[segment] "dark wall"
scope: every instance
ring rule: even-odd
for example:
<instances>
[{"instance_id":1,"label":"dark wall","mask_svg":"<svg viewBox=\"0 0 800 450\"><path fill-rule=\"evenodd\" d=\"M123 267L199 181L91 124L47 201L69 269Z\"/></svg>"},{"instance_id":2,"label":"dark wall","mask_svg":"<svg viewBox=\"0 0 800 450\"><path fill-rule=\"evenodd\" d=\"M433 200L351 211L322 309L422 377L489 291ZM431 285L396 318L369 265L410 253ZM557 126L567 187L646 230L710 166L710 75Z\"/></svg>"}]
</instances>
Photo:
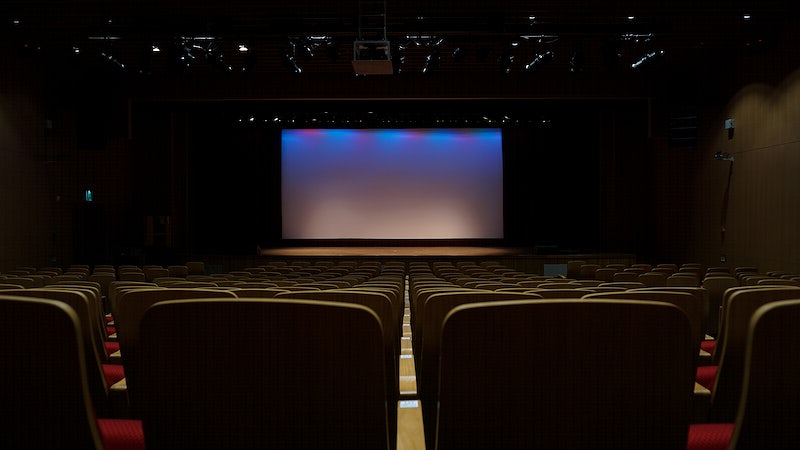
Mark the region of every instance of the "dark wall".
<instances>
[{"instance_id":1,"label":"dark wall","mask_svg":"<svg viewBox=\"0 0 800 450\"><path fill-rule=\"evenodd\" d=\"M381 101L371 116L376 120L363 126L386 126L379 117L402 120L409 126L441 126L442 117L476 117L508 114L512 119L502 124L504 148L505 236L503 244L523 246L545 253L606 251L625 252L643 250L642 232L651 214L642 198L648 194L648 103L642 100L520 101L425 101ZM204 253L252 254L258 246L288 245L280 240L280 129L285 126L318 126L272 122L271 117L313 119L321 110L340 121L363 110L351 101L329 101L300 105L277 102L238 103L234 102L147 102L134 107L134 126L141 195L135 215L169 217L168 241L148 241L150 254L180 259L181 255ZM634 224L625 219L632 215L643 220Z\"/></svg>"}]
</instances>

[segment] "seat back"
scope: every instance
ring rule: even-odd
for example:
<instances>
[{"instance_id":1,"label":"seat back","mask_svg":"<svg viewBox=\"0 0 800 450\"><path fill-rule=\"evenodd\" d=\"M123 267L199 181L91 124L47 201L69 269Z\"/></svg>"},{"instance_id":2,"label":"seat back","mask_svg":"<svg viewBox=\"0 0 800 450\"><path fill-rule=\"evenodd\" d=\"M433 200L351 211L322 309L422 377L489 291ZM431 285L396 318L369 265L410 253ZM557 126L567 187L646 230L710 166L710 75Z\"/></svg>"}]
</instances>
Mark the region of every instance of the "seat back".
<instances>
[{"instance_id":1,"label":"seat back","mask_svg":"<svg viewBox=\"0 0 800 450\"><path fill-rule=\"evenodd\" d=\"M114 314L116 311L118 293L127 289L140 287L149 288L154 288L158 286L154 283L141 281L118 280L109 283L108 304L111 313Z\"/></svg>"},{"instance_id":2,"label":"seat back","mask_svg":"<svg viewBox=\"0 0 800 450\"><path fill-rule=\"evenodd\" d=\"M724 292L728 289L739 285L738 279L733 276L725 274L705 275L702 281L702 286L707 290L709 298L709 314L707 328L707 333L718 338L720 329L721 308Z\"/></svg>"},{"instance_id":3,"label":"seat back","mask_svg":"<svg viewBox=\"0 0 800 450\"><path fill-rule=\"evenodd\" d=\"M89 300L90 312L96 334L97 343L101 346L100 354L105 356L105 350L101 343L106 340L107 335L106 331L105 310L102 297L101 287L97 283L86 281L81 283L71 282L63 282L47 285L47 289L63 289L75 291L80 291L86 294Z\"/></svg>"},{"instance_id":4,"label":"seat back","mask_svg":"<svg viewBox=\"0 0 800 450\"><path fill-rule=\"evenodd\" d=\"M700 285L700 281L699 277L695 272L691 271L679 271L667 277L666 282L667 286L682 286L697 287Z\"/></svg>"},{"instance_id":5,"label":"seat back","mask_svg":"<svg viewBox=\"0 0 800 450\"><path fill-rule=\"evenodd\" d=\"M613 281L614 274L622 270L623 269L619 269L611 267L605 267L601 268L596 268L594 278L602 281L609 282Z\"/></svg>"},{"instance_id":6,"label":"seat back","mask_svg":"<svg viewBox=\"0 0 800 450\"><path fill-rule=\"evenodd\" d=\"M699 350L700 342L704 339L703 320L703 305L697 297L688 292L664 290L652 289L634 289L632 290L617 292L607 292L586 294L583 298L592 300L601 299L618 299L635 300L662 301L674 304L683 310L687 315L690 320L692 331L692 335Z\"/></svg>"},{"instance_id":7,"label":"seat back","mask_svg":"<svg viewBox=\"0 0 800 450\"><path fill-rule=\"evenodd\" d=\"M413 340L413 350L414 354L420 355L422 351L421 347L426 329L423 325L425 314L425 307L430 297L439 293L449 293L457 291L470 292L476 292L477 290L462 287L457 285L447 284L443 285L428 285L424 287L420 286L415 291L411 301L412 328ZM491 292L489 291L477 291L478 292Z\"/></svg>"},{"instance_id":8,"label":"seat back","mask_svg":"<svg viewBox=\"0 0 800 450\"><path fill-rule=\"evenodd\" d=\"M226 298L235 299L236 297L232 292L228 291L193 288L172 288L136 288L119 292L117 299L117 312L115 316L115 320L122 361L124 368L129 401L132 413L137 415L137 393L138 371L140 364L138 360L138 348L140 336L140 320L145 311L154 304L161 301L180 299L215 298Z\"/></svg>"},{"instance_id":9,"label":"seat back","mask_svg":"<svg viewBox=\"0 0 800 450\"><path fill-rule=\"evenodd\" d=\"M626 281L635 282L640 281L639 278L640 272L625 270L614 273L612 277L612 281Z\"/></svg>"},{"instance_id":10,"label":"seat back","mask_svg":"<svg viewBox=\"0 0 800 450\"><path fill-rule=\"evenodd\" d=\"M370 283L368 282L346 287L340 287L337 289L347 289L355 291L360 291L365 290L369 292L377 292L382 293L387 296L390 300L392 311L392 315L395 321L398 325L402 325L402 318L405 306L404 291L404 286L393 283Z\"/></svg>"},{"instance_id":11,"label":"seat back","mask_svg":"<svg viewBox=\"0 0 800 450\"><path fill-rule=\"evenodd\" d=\"M464 304L455 308L446 317L442 333L437 418L434 448L438 450L499 448L508 449L686 449L696 353L689 319L679 307L665 302L618 300L546 300ZM628 348L622 352L609 349Z\"/></svg>"},{"instance_id":12,"label":"seat back","mask_svg":"<svg viewBox=\"0 0 800 450\"><path fill-rule=\"evenodd\" d=\"M579 298L587 294L594 292L589 288L574 286L570 287L565 283L561 284L565 287L557 288L536 288L525 291L526 294L532 294L540 296L542 298Z\"/></svg>"},{"instance_id":13,"label":"seat back","mask_svg":"<svg viewBox=\"0 0 800 450\"><path fill-rule=\"evenodd\" d=\"M666 286L667 282L667 274L660 272L650 271L638 275L638 280L647 286L653 287L657 287Z\"/></svg>"},{"instance_id":14,"label":"seat back","mask_svg":"<svg viewBox=\"0 0 800 450\"><path fill-rule=\"evenodd\" d=\"M423 418L426 430L432 430L435 423L435 408L439 383L439 365L441 330L446 316L456 306L470 303L515 300L534 300L543 298L535 294L512 292L501 292L473 290L436 291L426 299L423 316L416 319L421 321L421 329L425 330L418 352L414 348L414 353L417 363L417 387L423 410ZM414 331L414 339L420 338ZM433 436L426 433L426 437Z\"/></svg>"},{"instance_id":15,"label":"seat back","mask_svg":"<svg viewBox=\"0 0 800 450\"><path fill-rule=\"evenodd\" d=\"M397 407L386 402L384 352L380 319L367 307L350 303L289 299L243 299L235 302L224 300L180 300L160 303L151 307L141 319L141 378L142 419L148 450L171 449L272 448L312 449L328 448L355 449L390 449L387 409ZM255 323L259 326L240 326Z\"/></svg>"},{"instance_id":16,"label":"seat back","mask_svg":"<svg viewBox=\"0 0 800 450\"><path fill-rule=\"evenodd\" d=\"M385 292L343 288L345 289L335 289L304 291L289 291L278 293L274 298L288 298L345 302L360 304L368 307L373 310L380 319L383 327L388 350L394 358L400 356L400 339L402 332L397 326L397 321L394 316L392 300Z\"/></svg>"},{"instance_id":17,"label":"seat back","mask_svg":"<svg viewBox=\"0 0 800 450\"><path fill-rule=\"evenodd\" d=\"M716 422L733 422L735 417L741 394L744 371L746 341L751 321L757 309L767 303L789 299L800 298L800 288L792 286L773 286L771 287L756 287L740 289L733 289L724 299L723 311L724 331L717 345L720 349L718 368L715 383L713 387L708 420Z\"/></svg>"},{"instance_id":18,"label":"seat back","mask_svg":"<svg viewBox=\"0 0 800 450\"><path fill-rule=\"evenodd\" d=\"M730 448L740 450L800 448L800 401L800 358L795 357L800 353L800 295L797 299L772 302L757 309L750 322L745 361L744 384Z\"/></svg>"},{"instance_id":19,"label":"seat back","mask_svg":"<svg viewBox=\"0 0 800 450\"><path fill-rule=\"evenodd\" d=\"M702 339L705 339L705 335L708 328L709 316L709 293L703 286L658 286L656 287L646 287L631 289L635 291L646 290L653 290L671 292L683 292L692 294L696 300L696 304L695 307L700 307L701 321L701 327Z\"/></svg>"},{"instance_id":20,"label":"seat back","mask_svg":"<svg viewBox=\"0 0 800 450\"><path fill-rule=\"evenodd\" d=\"M385 347L384 351L386 368L387 390L387 398L394 403L400 398L399 358L401 353L401 339L402 332L393 316L391 300L384 292L371 292L366 290L346 289L333 289L331 290L305 291L289 291L277 294L275 299L289 299L289 298L358 304L367 307L375 313L381 321L382 337ZM389 410L390 423L396 423L396 410Z\"/></svg>"},{"instance_id":21,"label":"seat back","mask_svg":"<svg viewBox=\"0 0 800 450\"><path fill-rule=\"evenodd\" d=\"M63 301L5 295L0 295L0 353L5 363L0 373L0 401L6 413L0 424L0 447L10 449L56 449L61 448L102 449L87 380L81 329L77 313Z\"/></svg>"},{"instance_id":22,"label":"seat back","mask_svg":"<svg viewBox=\"0 0 800 450\"><path fill-rule=\"evenodd\" d=\"M6 290L3 294L23 297L45 299L62 302L70 307L74 312L77 318L81 333L84 356L83 360L86 364L86 380L92 397L93 403L100 413L108 412L109 405L107 403L108 389L102 369L105 353L103 342L97 342L97 332L94 319L92 315L91 302L87 294L78 290L41 288ZM47 345L37 350L34 357L49 358L52 351ZM39 328L39 324L33 323L29 325Z\"/></svg>"}]
</instances>

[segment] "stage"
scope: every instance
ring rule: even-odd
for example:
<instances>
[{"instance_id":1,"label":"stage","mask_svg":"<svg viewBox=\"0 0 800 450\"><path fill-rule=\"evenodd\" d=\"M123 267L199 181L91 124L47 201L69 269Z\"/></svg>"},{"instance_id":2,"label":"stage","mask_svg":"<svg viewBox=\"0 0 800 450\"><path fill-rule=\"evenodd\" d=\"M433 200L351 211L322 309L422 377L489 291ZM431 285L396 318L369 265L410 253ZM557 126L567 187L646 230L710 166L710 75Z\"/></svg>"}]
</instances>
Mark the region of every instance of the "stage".
<instances>
[{"instance_id":1,"label":"stage","mask_svg":"<svg viewBox=\"0 0 800 450\"><path fill-rule=\"evenodd\" d=\"M531 249L505 247L464 246L337 246L333 247L323 246L316 247L290 247L259 249L259 255L273 257L379 257L406 257L410 258L419 257L503 257L530 254Z\"/></svg>"},{"instance_id":2,"label":"stage","mask_svg":"<svg viewBox=\"0 0 800 450\"><path fill-rule=\"evenodd\" d=\"M614 263L621 263L627 266L636 262L636 256L632 254L600 253L538 253L539 249L507 246L452 246L442 245L420 246L373 246L354 245L350 246L294 246L263 248L259 247L255 258L244 261L225 261L224 266L255 266L276 260L297 261L315 261L325 259L341 260L418 261L493 261L527 273L543 273L554 270L564 270L567 262L579 260L603 266Z\"/></svg>"}]
</instances>

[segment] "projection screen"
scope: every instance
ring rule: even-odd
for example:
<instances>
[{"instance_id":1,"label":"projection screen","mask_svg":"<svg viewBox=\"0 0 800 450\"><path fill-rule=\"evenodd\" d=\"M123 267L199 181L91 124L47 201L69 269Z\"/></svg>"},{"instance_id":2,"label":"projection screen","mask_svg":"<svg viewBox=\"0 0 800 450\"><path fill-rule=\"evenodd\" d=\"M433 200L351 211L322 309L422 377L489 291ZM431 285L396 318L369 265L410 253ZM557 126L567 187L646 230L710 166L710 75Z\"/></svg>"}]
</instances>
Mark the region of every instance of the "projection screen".
<instances>
[{"instance_id":1,"label":"projection screen","mask_svg":"<svg viewBox=\"0 0 800 450\"><path fill-rule=\"evenodd\" d=\"M500 128L457 128L421 129L283 129L281 139L281 188L282 238L287 239L374 239L385 240L408 239L502 239L504 234L503 213L503 168L502 135Z\"/></svg>"}]
</instances>

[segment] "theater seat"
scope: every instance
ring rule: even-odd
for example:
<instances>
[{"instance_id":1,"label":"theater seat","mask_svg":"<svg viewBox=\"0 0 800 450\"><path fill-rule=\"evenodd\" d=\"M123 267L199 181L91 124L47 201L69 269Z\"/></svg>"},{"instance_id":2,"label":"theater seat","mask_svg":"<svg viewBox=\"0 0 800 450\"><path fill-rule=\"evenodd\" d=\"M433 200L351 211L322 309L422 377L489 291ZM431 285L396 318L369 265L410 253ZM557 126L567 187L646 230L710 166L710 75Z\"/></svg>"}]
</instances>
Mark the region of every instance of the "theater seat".
<instances>
[{"instance_id":1,"label":"theater seat","mask_svg":"<svg viewBox=\"0 0 800 450\"><path fill-rule=\"evenodd\" d=\"M124 373L122 365L105 364L102 343L98 344L99 335L98 322L93 318L90 296L78 289L61 288L38 288L3 291L8 295L52 300L62 302L67 305L73 310L77 317L82 336L81 342L84 346L84 355L83 360L86 365L85 374L94 405L99 415L106 417L116 414L113 410L114 403L110 397L110 386L124 378ZM53 352L48 345L36 351L39 358L49 358Z\"/></svg>"},{"instance_id":2,"label":"theater seat","mask_svg":"<svg viewBox=\"0 0 800 450\"><path fill-rule=\"evenodd\" d=\"M380 319L366 306L349 303L294 299L263 299L246 298L233 301L226 299L179 300L156 303L141 317L139 397L148 450L178 449L266 448L321 449L325 448L387 450L395 448L397 423L390 425L388 408L400 407L387 398L386 351Z\"/></svg>"},{"instance_id":3,"label":"theater seat","mask_svg":"<svg viewBox=\"0 0 800 450\"><path fill-rule=\"evenodd\" d=\"M87 382L81 329L76 312L64 302L37 298L1 295L0 300L0 315L3 319L0 328L0 351L6 363L0 373L0 401L5 411L4 418L0 423L0 441L4 449L72 449L145 450L141 422L134 420L97 418ZM30 357L41 354L43 348L49 349L46 357Z\"/></svg>"},{"instance_id":4,"label":"theater seat","mask_svg":"<svg viewBox=\"0 0 800 450\"><path fill-rule=\"evenodd\" d=\"M800 360L796 356L800 351L800 298L771 302L759 307L752 316L748 329L744 365L744 379L734 422L693 424L690 428L687 450L771 450L800 448L800 401L800 382Z\"/></svg>"},{"instance_id":5,"label":"theater seat","mask_svg":"<svg viewBox=\"0 0 800 450\"><path fill-rule=\"evenodd\" d=\"M746 343L749 327L756 311L761 306L771 302L789 299L800 298L800 288L792 286L775 286L769 287L754 286L750 287L731 288L724 298L722 310L724 315L721 323L723 332L717 345L720 353L718 367L712 392L709 414L709 422L732 422L735 418L737 407L739 403L744 377L744 370Z\"/></svg>"},{"instance_id":6,"label":"theater seat","mask_svg":"<svg viewBox=\"0 0 800 450\"><path fill-rule=\"evenodd\" d=\"M691 323L683 310L667 302L599 299L544 299L466 304L453 308L445 319L441 335L439 386L435 429L425 431L434 433L426 448L438 450L499 449L594 449L623 450L684 449L687 441L692 400L692 382L696 353Z\"/></svg>"}]
</instances>

